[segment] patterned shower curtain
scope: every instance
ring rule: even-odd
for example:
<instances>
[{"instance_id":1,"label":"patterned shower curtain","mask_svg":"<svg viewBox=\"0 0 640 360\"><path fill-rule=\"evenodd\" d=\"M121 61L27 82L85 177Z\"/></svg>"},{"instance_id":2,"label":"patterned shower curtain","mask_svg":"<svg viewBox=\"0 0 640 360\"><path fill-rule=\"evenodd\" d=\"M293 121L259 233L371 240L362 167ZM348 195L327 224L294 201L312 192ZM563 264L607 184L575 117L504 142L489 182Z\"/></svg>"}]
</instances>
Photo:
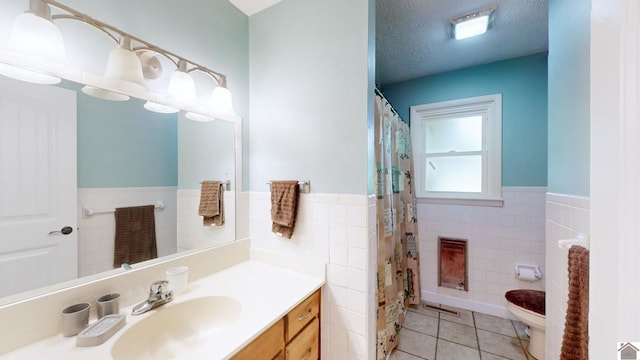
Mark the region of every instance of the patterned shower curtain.
<instances>
[{"instance_id":1,"label":"patterned shower curtain","mask_svg":"<svg viewBox=\"0 0 640 360\"><path fill-rule=\"evenodd\" d=\"M378 283L377 296L378 301L377 316L377 360L383 360L398 345L398 332L404 321L404 314L408 304L420 304L420 291L416 202L413 178L413 168L409 130L408 125L402 121L386 100L376 90L375 109L375 157L377 168L376 186L377 204L377 244L378 264L377 279Z\"/></svg>"}]
</instances>

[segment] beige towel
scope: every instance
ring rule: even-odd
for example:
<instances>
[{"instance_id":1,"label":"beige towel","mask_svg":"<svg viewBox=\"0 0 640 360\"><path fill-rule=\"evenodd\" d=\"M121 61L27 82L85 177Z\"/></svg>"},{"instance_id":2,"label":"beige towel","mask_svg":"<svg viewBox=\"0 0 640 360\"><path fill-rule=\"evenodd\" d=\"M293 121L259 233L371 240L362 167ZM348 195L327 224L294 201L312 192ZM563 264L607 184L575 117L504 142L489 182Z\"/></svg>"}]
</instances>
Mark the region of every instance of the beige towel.
<instances>
[{"instance_id":1,"label":"beige towel","mask_svg":"<svg viewBox=\"0 0 640 360\"><path fill-rule=\"evenodd\" d=\"M157 258L157 250L155 226L155 206L153 205L135 207L119 208L115 209L115 233L114 268L120 267L123 263L132 264L151 259Z\"/></svg>"},{"instance_id":2,"label":"beige towel","mask_svg":"<svg viewBox=\"0 0 640 360\"><path fill-rule=\"evenodd\" d=\"M288 180L286 181L271 181L271 206L272 228L272 232L289 239L291 238L294 230L296 217L299 192L298 180Z\"/></svg>"},{"instance_id":3,"label":"beige towel","mask_svg":"<svg viewBox=\"0 0 640 360\"><path fill-rule=\"evenodd\" d=\"M589 251L583 247L574 245L569 249L568 258L569 297L566 315L564 332L561 350L560 360L581 360L588 359L588 338L589 334L588 327L589 305Z\"/></svg>"},{"instance_id":4,"label":"beige towel","mask_svg":"<svg viewBox=\"0 0 640 360\"><path fill-rule=\"evenodd\" d=\"M224 196L223 182L219 181L203 181L201 188L201 195L198 214L203 217L203 226L220 226L224 225L224 204L223 200Z\"/></svg>"}]
</instances>

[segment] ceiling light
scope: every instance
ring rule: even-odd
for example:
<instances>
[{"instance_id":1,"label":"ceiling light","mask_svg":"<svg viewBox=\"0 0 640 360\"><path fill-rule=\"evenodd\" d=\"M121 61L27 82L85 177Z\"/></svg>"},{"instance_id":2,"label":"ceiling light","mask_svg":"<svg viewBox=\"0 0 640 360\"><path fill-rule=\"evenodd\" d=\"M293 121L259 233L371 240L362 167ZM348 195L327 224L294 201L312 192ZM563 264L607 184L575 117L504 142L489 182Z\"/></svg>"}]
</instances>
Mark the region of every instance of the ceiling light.
<instances>
[{"instance_id":1,"label":"ceiling light","mask_svg":"<svg viewBox=\"0 0 640 360\"><path fill-rule=\"evenodd\" d=\"M483 34L492 27L496 6L493 6L473 13L450 19L449 21L450 25L450 34L452 39L460 40Z\"/></svg>"}]
</instances>

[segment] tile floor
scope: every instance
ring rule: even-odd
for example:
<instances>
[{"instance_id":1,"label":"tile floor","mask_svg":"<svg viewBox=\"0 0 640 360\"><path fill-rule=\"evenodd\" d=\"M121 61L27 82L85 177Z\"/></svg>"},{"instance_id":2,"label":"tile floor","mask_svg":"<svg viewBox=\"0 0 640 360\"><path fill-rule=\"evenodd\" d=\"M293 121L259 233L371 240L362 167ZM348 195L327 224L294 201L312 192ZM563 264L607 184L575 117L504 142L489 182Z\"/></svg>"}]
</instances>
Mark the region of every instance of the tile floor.
<instances>
[{"instance_id":1,"label":"tile floor","mask_svg":"<svg viewBox=\"0 0 640 360\"><path fill-rule=\"evenodd\" d=\"M480 313L448 307L443 308L457 311L458 315L442 311L438 311L420 306L411 306L407 312L405 322L399 334L399 344L396 350L390 355L390 360L508 360L534 360L535 358L528 356L525 350L528 344L528 336L524 333L525 325L518 321L514 321Z\"/></svg>"}]
</instances>

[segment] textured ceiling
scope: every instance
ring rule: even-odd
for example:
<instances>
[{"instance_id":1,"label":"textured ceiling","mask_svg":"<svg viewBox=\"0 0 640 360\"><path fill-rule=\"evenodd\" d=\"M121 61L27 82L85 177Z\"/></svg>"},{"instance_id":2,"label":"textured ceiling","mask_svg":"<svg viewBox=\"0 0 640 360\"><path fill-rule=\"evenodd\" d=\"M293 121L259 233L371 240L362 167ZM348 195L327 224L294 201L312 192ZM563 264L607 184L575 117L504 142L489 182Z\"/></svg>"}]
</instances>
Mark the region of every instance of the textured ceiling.
<instances>
[{"instance_id":1,"label":"textured ceiling","mask_svg":"<svg viewBox=\"0 0 640 360\"><path fill-rule=\"evenodd\" d=\"M382 85L467 67L526 55L548 50L548 0L376 0L376 85ZM493 28L484 35L459 41L451 40L449 36L448 20L492 5L497 4Z\"/></svg>"}]
</instances>

